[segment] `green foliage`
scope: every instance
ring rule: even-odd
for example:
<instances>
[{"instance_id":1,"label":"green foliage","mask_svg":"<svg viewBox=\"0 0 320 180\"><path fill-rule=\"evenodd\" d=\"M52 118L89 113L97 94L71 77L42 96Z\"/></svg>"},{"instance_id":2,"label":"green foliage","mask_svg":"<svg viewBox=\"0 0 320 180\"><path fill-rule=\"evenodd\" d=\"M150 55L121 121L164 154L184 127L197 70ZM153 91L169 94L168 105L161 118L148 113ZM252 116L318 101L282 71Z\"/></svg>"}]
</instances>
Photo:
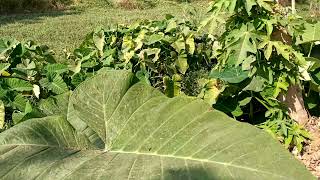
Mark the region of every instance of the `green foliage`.
<instances>
[{"instance_id":1,"label":"green foliage","mask_svg":"<svg viewBox=\"0 0 320 180\"><path fill-rule=\"evenodd\" d=\"M288 107L279 100L281 96L285 96L290 86L297 85L304 88L303 83L309 82L310 78L309 70L310 64L299 44L314 42L318 40L315 30L319 24L309 24L298 17L290 14L284 14L282 8L274 4L274 0L252 0L248 1L228 0L216 0L211 6L210 10L211 16L203 22L200 28L210 30L218 26L221 22L218 17L223 14L228 17L225 26L225 31L219 39L221 46L217 53L218 64L211 72L210 77L214 79L219 79L223 81L225 88L220 94L217 103L213 106L241 120L246 119L271 133L282 141L288 147L297 146L299 151L301 151L305 139L309 137L306 131L296 124L289 116Z\"/></svg>"},{"instance_id":2,"label":"green foliage","mask_svg":"<svg viewBox=\"0 0 320 180\"><path fill-rule=\"evenodd\" d=\"M13 40L2 40L0 43L0 56L1 80L0 99L4 102L8 116L6 116L7 122L16 124L32 117L42 117L44 109L39 109L39 102L43 99L52 98L50 96L64 94L74 89L86 79L92 76L103 69L124 69L132 71L136 75L137 79L160 89L169 97L173 97L183 93L189 95L198 95L202 88L198 82L202 78L206 77L202 75L195 75L195 72L202 70L202 74L206 74L209 70L214 62L211 57L213 54L213 44L215 38L206 34L197 34L196 28L191 22L185 21L179 21L168 14L167 19L160 21L146 21L134 24L130 26L119 25L116 29L109 29L105 30L99 29L87 35L86 39L79 48L75 49L72 54L66 54L66 61L58 62L54 59L53 52L46 47L37 45L32 42L27 42L23 43Z\"/></svg>"},{"instance_id":3,"label":"green foliage","mask_svg":"<svg viewBox=\"0 0 320 180\"><path fill-rule=\"evenodd\" d=\"M12 123L11 118L15 124L27 119L35 117L42 117L43 115L37 108L37 102L41 99L43 99L53 95L61 94L69 90L67 83L69 72L67 65L57 63L54 59L53 54L46 46L40 46L30 41L23 43L13 40L8 40L2 39L0 42L0 64L1 68L0 89L0 100L3 101L6 110L7 118L9 125Z\"/></svg>"},{"instance_id":4,"label":"green foliage","mask_svg":"<svg viewBox=\"0 0 320 180\"><path fill-rule=\"evenodd\" d=\"M267 134L252 126L235 121L219 111L211 109L210 105L196 98L184 96L168 98L152 87L142 82L132 85L133 74L127 71L101 71L99 74L84 82L71 94L67 115L59 113L60 116L50 116L40 119L33 119L22 123L0 134L0 153L2 157L0 165L0 176L4 179L117 179L143 179L152 177L152 179L172 179L176 180L193 179L209 180L216 179L230 179L234 178L251 180L260 179L272 180L285 179L315 179L312 175L299 161L295 159ZM60 108L67 108L63 104Z\"/></svg>"},{"instance_id":5,"label":"green foliage","mask_svg":"<svg viewBox=\"0 0 320 180\"><path fill-rule=\"evenodd\" d=\"M38 11L50 10L54 9L58 9L71 4L75 2L75 0L0 0L0 13L12 13L33 11L37 10Z\"/></svg>"},{"instance_id":6,"label":"green foliage","mask_svg":"<svg viewBox=\"0 0 320 180\"><path fill-rule=\"evenodd\" d=\"M120 25L115 29L97 30L88 35L82 44L68 59L75 63L75 77L79 79L85 79L93 73L102 68L113 69L126 69L132 71L138 79L162 90L170 97L176 96L183 92L189 96L194 90L184 85L187 78L191 73L202 69L208 71L215 62L212 58L215 38L207 34L199 34L195 31L197 27L190 22L186 21L180 21L167 14L166 19L161 21L149 21L139 22L128 26ZM78 86L75 82L73 85Z\"/></svg>"}]
</instances>

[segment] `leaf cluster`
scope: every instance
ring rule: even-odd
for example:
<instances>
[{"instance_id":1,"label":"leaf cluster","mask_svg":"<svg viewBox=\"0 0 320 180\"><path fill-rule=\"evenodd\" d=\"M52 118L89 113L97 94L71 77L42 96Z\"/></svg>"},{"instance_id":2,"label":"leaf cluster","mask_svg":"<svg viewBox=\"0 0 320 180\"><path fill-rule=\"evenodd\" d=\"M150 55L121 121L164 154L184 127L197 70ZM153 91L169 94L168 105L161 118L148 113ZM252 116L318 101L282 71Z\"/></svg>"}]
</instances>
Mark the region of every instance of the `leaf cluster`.
<instances>
[{"instance_id":1,"label":"leaf cluster","mask_svg":"<svg viewBox=\"0 0 320 180\"><path fill-rule=\"evenodd\" d=\"M304 83L309 83L311 79L310 70L310 62L301 44L318 41L312 28L318 24L311 24L303 20L296 15L288 13L281 7L272 0L252 0L248 1L236 0L218 0L213 3L210 8L211 16L203 22L201 28L208 27L209 30L221 23L217 17L227 16L228 20L225 24L225 31L219 39L222 48L217 50L218 54L217 58L218 62L211 72L210 77L214 79L222 80L224 84L223 90L218 97L219 98L214 107L223 111L241 120L246 120L263 128L285 143L287 147L297 146L298 150L301 151L304 140L310 136L290 118L287 105L280 99L286 96L290 88L297 86L304 90Z\"/></svg>"}]
</instances>

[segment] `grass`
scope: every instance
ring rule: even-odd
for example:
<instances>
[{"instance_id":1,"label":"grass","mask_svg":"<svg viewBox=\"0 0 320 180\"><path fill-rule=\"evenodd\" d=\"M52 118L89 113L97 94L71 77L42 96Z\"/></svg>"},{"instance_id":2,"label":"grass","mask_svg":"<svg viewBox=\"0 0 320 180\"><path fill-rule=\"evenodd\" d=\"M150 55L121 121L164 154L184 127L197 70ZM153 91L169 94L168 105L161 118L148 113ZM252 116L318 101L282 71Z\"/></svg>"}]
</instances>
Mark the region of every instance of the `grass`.
<instances>
[{"instance_id":1,"label":"grass","mask_svg":"<svg viewBox=\"0 0 320 180\"><path fill-rule=\"evenodd\" d=\"M168 13L183 19L189 19L190 17L188 12L193 9L197 10L198 17L194 18L199 20L205 13L207 2L196 2L188 4L180 4L172 2L160 3L156 8L142 10L138 9L134 10L129 10L100 6L92 6L78 7L71 10L56 12L22 14L0 16L0 37L11 37L20 40L33 40L39 43L47 45L55 51L60 58L64 49L71 50L78 46L82 41L87 33L89 33L97 27L103 27L114 26L117 24L125 24L144 19L157 19L162 18Z\"/></svg>"},{"instance_id":2,"label":"grass","mask_svg":"<svg viewBox=\"0 0 320 180\"><path fill-rule=\"evenodd\" d=\"M46 44L56 52L59 58L63 58L63 53L64 49L69 51L80 45L86 34L98 27L103 27L114 26L117 24L124 24L145 19L151 20L163 18L167 14L171 14L182 19L187 19L200 20L205 14L206 9L209 0L195 1L191 3L178 3L171 1L162 2L154 8L141 10L141 9L128 10L124 9L108 7L100 3L93 3L96 1L90 0L89 3L81 4L69 10L43 13L32 13L0 16L0 37L10 37L15 38L21 41L26 40L33 40L41 44ZM305 17L310 17L308 10L308 5L302 6L300 4L297 11ZM188 12L196 8L196 17L191 17Z\"/></svg>"}]
</instances>

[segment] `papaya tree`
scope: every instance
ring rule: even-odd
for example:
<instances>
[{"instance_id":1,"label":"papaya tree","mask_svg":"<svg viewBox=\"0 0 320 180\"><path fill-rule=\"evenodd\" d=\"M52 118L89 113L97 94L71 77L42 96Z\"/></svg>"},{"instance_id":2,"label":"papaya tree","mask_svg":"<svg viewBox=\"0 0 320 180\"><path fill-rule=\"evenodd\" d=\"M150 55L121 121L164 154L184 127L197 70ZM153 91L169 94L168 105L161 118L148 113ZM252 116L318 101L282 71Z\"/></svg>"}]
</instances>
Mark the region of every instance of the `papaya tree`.
<instances>
[{"instance_id":1,"label":"papaya tree","mask_svg":"<svg viewBox=\"0 0 320 180\"><path fill-rule=\"evenodd\" d=\"M274 0L255 0L249 1L235 0L217 0L212 3L210 13L212 15L202 22L200 28L209 30L217 27L220 22L219 17L227 17L224 32L219 39L220 45L220 49L217 57L218 63L213 69L210 75L211 79L218 79L224 83L223 91L221 91L217 101L214 105L215 108L219 109L240 120L246 120L266 130L279 139L288 147L296 146L301 152L304 139L309 137L306 131L303 130L303 126L308 120L308 113L304 104L303 94L304 89L303 84L312 80L308 71L310 67L310 63L301 49L299 45L308 41L301 42L301 38L308 39L313 43L317 38L310 33L309 23L305 22L293 15L287 14L285 10L275 4Z\"/></svg>"}]
</instances>

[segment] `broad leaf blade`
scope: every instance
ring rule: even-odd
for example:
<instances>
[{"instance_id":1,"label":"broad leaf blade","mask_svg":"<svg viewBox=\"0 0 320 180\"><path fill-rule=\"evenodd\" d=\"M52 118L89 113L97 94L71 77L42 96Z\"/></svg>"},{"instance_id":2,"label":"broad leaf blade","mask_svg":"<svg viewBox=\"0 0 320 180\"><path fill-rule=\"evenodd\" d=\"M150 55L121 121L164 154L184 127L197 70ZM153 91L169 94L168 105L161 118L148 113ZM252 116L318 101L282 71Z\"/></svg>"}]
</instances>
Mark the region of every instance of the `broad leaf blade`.
<instances>
[{"instance_id":1,"label":"broad leaf blade","mask_svg":"<svg viewBox=\"0 0 320 180\"><path fill-rule=\"evenodd\" d=\"M312 175L277 142L264 132L250 125L238 122L218 111L211 108L208 104L201 100L184 96L173 98L167 98L156 90L140 82L130 87L132 74L122 71L111 71L96 76L80 85L70 99L69 107L74 107L68 117L76 131L63 119L54 117L30 120L20 124L0 135L0 176L6 179L32 179L36 177L40 179L160 179L267 179L313 179ZM105 143L105 150L92 150L91 144L88 142L91 137L84 131L79 132L79 124L86 124L86 129L97 134ZM99 119L96 115L104 117Z\"/></svg>"}]
</instances>

